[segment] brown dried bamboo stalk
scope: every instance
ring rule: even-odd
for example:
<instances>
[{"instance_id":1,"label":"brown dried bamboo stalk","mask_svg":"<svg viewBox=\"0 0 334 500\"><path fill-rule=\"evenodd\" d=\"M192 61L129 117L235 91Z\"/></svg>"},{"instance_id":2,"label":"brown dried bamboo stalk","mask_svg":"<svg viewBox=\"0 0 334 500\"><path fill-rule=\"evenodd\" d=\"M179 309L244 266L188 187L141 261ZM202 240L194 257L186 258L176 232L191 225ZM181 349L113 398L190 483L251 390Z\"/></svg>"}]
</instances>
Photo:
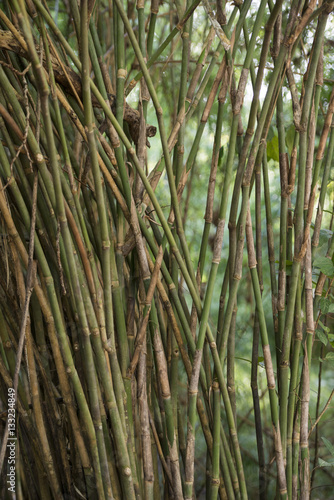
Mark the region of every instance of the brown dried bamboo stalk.
<instances>
[{"instance_id":1,"label":"brown dried bamboo stalk","mask_svg":"<svg viewBox=\"0 0 334 500\"><path fill-rule=\"evenodd\" d=\"M163 347L159 333L157 332L153 338L153 344L157 367L157 372L161 389L161 393L163 400L170 400L171 396L165 353ZM168 441L170 460L170 467L173 480L173 489L176 500L183 500L181 477L180 472L180 468L177 445L177 440L174 432L173 442Z\"/></svg>"}]
</instances>

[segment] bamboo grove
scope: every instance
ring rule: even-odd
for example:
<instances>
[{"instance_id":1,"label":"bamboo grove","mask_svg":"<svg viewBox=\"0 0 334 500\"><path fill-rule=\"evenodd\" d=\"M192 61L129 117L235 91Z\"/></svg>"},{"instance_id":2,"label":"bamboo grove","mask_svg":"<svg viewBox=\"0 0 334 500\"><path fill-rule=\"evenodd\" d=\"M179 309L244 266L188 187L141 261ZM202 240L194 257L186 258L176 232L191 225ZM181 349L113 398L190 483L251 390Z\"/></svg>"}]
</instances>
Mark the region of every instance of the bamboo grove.
<instances>
[{"instance_id":1,"label":"bamboo grove","mask_svg":"<svg viewBox=\"0 0 334 500\"><path fill-rule=\"evenodd\" d=\"M34 499L163 499L329 498L333 488L334 443L330 443L333 387L334 306L333 169L334 131L333 0L304 0L180 1L62 0L1 0L0 7L0 199L1 246L0 257L0 334L1 498ZM15 396L15 495L8 489L9 393ZM248 413L239 392L241 355L249 360ZM192 213L197 218L196 253L190 243ZM251 332L248 343L241 340L240 325ZM252 446L243 444L245 426ZM204 203L195 193L196 180Z\"/></svg>"}]
</instances>

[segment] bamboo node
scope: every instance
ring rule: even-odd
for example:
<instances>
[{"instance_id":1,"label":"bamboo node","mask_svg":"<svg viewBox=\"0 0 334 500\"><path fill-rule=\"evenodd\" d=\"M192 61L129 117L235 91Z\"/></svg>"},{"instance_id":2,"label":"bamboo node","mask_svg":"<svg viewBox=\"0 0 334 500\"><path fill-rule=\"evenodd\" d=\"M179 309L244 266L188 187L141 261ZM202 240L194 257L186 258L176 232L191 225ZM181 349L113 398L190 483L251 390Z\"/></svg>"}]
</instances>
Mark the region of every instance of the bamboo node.
<instances>
[{"instance_id":1,"label":"bamboo node","mask_svg":"<svg viewBox=\"0 0 334 500\"><path fill-rule=\"evenodd\" d=\"M36 158L36 162L39 163L40 163L44 162L44 158L42 154L41 153L37 153L36 157L34 158Z\"/></svg>"},{"instance_id":2,"label":"bamboo node","mask_svg":"<svg viewBox=\"0 0 334 500\"><path fill-rule=\"evenodd\" d=\"M220 481L221 480L214 478L211 479L211 483L214 487L214 485L218 485L219 487Z\"/></svg>"},{"instance_id":3,"label":"bamboo node","mask_svg":"<svg viewBox=\"0 0 334 500\"><path fill-rule=\"evenodd\" d=\"M129 476L127 477L131 476L131 469L128 467L126 467L123 472L124 472L124 475Z\"/></svg>"},{"instance_id":4,"label":"bamboo node","mask_svg":"<svg viewBox=\"0 0 334 500\"><path fill-rule=\"evenodd\" d=\"M108 352L109 353L111 353L111 348L106 341L105 343L104 341L103 346L104 350Z\"/></svg>"},{"instance_id":5,"label":"bamboo node","mask_svg":"<svg viewBox=\"0 0 334 500\"><path fill-rule=\"evenodd\" d=\"M126 79L127 75L127 70L125 69L123 69L119 68L117 74L117 78L121 78Z\"/></svg>"},{"instance_id":6,"label":"bamboo node","mask_svg":"<svg viewBox=\"0 0 334 500\"><path fill-rule=\"evenodd\" d=\"M300 439L300 433L296 431L295 433L294 431L294 436L292 441L293 445L295 443L299 443Z\"/></svg>"},{"instance_id":7,"label":"bamboo node","mask_svg":"<svg viewBox=\"0 0 334 500\"><path fill-rule=\"evenodd\" d=\"M209 344L211 349L216 349L217 345L216 347L216 343L217 342L213 341Z\"/></svg>"},{"instance_id":8,"label":"bamboo node","mask_svg":"<svg viewBox=\"0 0 334 500\"><path fill-rule=\"evenodd\" d=\"M110 247L110 242L109 240L105 240L103 241L102 242L102 250L108 250Z\"/></svg>"}]
</instances>

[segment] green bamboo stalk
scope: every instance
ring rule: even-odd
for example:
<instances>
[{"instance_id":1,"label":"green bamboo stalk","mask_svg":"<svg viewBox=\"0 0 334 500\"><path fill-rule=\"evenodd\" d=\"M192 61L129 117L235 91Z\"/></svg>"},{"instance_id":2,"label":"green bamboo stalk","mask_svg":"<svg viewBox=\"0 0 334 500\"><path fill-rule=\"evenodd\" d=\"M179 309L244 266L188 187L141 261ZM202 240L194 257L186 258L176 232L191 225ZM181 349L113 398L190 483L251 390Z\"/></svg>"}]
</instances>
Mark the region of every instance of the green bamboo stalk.
<instances>
[{"instance_id":1,"label":"green bamboo stalk","mask_svg":"<svg viewBox=\"0 0 334 500\"><path fill-rule=\"evenodd\" d=\"M93 128L91 104L89 76L88 41L87 30L88 26L87 9L87 2L81 6L81 36L83 95L83 99L88 140L90 149L91 161L94 179L95 188L97 193L97 203L101 230L102 248L103 252L102 257L102 267L104 286L104 299L105 303L107 336L111 341L111 365L113 373L113 384L116 389L116 394L124 396L124 389L120 371L115 352L115 339L112 337L113 329L111 278L110 244L108 227L99 167L98 163L95 139ZM117 435L117 439L118 455L123 472L121 477L123 486L128 497L133 499L135 495L132 474L136 477L136 473L130 465L129 457L123 433L120 427L120 421L116 411L113 409L115 402L115 397L112 390L109 390L109 409L113 416L112 420L115 436ZM100 347L96 337L94 343L96 347ZM100 348L100 356L101 362L104 356Z\"/></svg>"},{"instance_id":2,"label":"green bamboo stalk","mask_svg":"<svg viewBox=\"0 0 334 500\"><path fill-rule=\"evenodd\" d=\"M116 47L117 76L116 83L116 118L122 127L123 121L124 85L127 74L125 67L125 58L124 35L124 27L115 5L114 6L114 14L116 31L115 32L117 42Z\"/></svg>"},{"instance_id":3,"label":"green bamboo stalk","mask_svg":"<svg viewBox=\"0 0 334 500\"><path fill-rule=\"evenodd\" d=\"M202 345L200 349L196 349L194 357L191 379L190 380L188 392L188 411L187 434L186 452L185 471L185 499L188 500L193 497L194 469L195 439L196 408L198 385L200 370L202 355Z\"/></svg>"},{"instance_id":4,"label":"green bamboo stalk","mask_svg":"<svg viewBox=\"0 0 334 500\"><path fill-rule=\"evenodd\" d=\"M242 184L243 184L243 199L240 217L240 227L244 227L247 211L247 202L249 195L249 187L252 176L255 161L259 146L259 140L263 130L269 106L276 85L275 81L279 78L279 74L281 66L285 57L286 49L282 46L276 64L263 106L259 119L258 127L255 136L245 172L243 178ZM281 489L283 496L286 488L284 474L284 466L282 469L281 450L279 427L275 434L277 441L277 455L280 460L278 461L280 466L279 471L279 475L281 483ZM238 260L236 261L235 282L235 294L238 287L238 282L240 274L240 265ZM273 396L271 407L273 419L277 425L276 413L277 411L274 400L276 396ZM230 306L228 310L232 311L232 305L236 297L230 294L229 301ZM237 255L241 254L243 243L243 238L241 238ZM227 333L230 323L230 318L226 329ZM222 350L224 353L224 342L222 342ZM268 21L273 19L273 13ZM265 357L269 353L265 352ZM265 321L263 326L265 326Z\"/></svg>"},{"instance_id":5,"label":"green bamboo stalk","mask_svg":"<svg viewBox=\"0 0 334 500\"><path fill-rule=\"evenodd\" d=\"M207 38L206 42L204 43L202 51L197 61L195 70L194 70L192 78L188 88L186 99L186 112L188 111L190 103L192 103L197 84L206 61L214 38L214 29L211 27L210 31Z\"/></svg>"},{"instance_id":6,"label":"green bamboo stalk","mask_svg":"<svg viewBox=\"0 0 334 500\"><path fill-rule=\"evenodd\" d=\"M61 495L61 488L56 473L53 459L43 418L43 414L39 392L39 387L32 345L32 339L30 327L28 326L26 333L26 342L27 358L28 370L31 392L35 420L40 439L42 455L46 466L46 470L48 475L52 492L55 497Z\"/></svg>"},{"instance_id":7,"label":"green bamboo stalk","mask_svg":"<svg viewBox=\"0 0 334 500\"><path fill-rule=\"evenodd\" d=\"M179 114L181 110L185 109L185 101L187 89L187 85L189 66L190 39L191 37L190 20L188 20L184 25L181 37L182 37L182 60L181 64L180 87L178 101L178 106L177 113ZM178 185L180 179L183 166L184 144L185 122L183 121L178 134L178 140L177 144L174 148L173 159L173 170L175 178L175 184ZM186 7L187 7L189 3L188 1Z\"/></svg>"},{"instance_id":8,"label":"green bamboo stalk","mask_svg":"<svg viewBox=\"0 0 334 500\"><path fill-rule=\"evenodd\" d=\"M235 422L237 421L236 410L236 400L235 377L235 343L236 325L237 311L237 307L235 304L228 338L227 349L226 377L230 400Z\"/></svg>"},{"instance_id":9,"label":"green bamboo stalk","mask_svg":"<svg viewBox=\"0 0 334 500\"><path fill-rule=\"evenodd\" d=\"M177 341L174 335L171 333L171 340L170 345L171 353L170 370L170 381L171 397L173 420L173 428L177 431L177 400L178 396L179 366L179 353ZM178 268L176 260L172 254L171 257L171 276L175 284L177 293L179 291L178 282ZM177 441L176 445L179 448L177 432L174 437ZM174 231L174 237L176 237L175 230Z\"/></svg>"},{"instance_id":10,"label":"green bamboo stalk","mask_svg":"<svg viewBox=\"0 0 334 500\"><path fill-rule=\"evenodd\" d=\"M260 61L255 84L251 108L249 113L249 117L246 135L243 143L242 150L240 155L238 168L231 206L230 225L235 226L236 222L236 217L240 188L242 183L241 174L244 170L248 151L253 134L259 105L259 97L262 84L264 70L267 58L272 30L282 7L282 1L276 3L274 8L266 24L265 35L262 46ZM273 75L266 97L264 104L266 108L261 113L262 118L259 117L258 129L253 141L254 159L252 155L252 161L255 161L257 150L259 146L259 138L262 133L262 129L274 89L276 77L278 79L279 68L276 67L277 74ZM281 49L281 58L284 59L285 55L283 49ZM248 64L252 63L248 59ZM283 64L281 60L279 64Z\"/></svg>"},{"instance_id":11,"label":"green bamboo stalk","mask_svg":"<svg viewBox=\"0 0 334 500\"><path fill-rule=\"evenodd\" d=\"M178 185L178 196L181 196L188 176L190 171L193 168L198 151L200 142L213 104L213 101L218 90L218 87L225 70L225 58L223 61L218 71L201 118L200 125L197 130L196 135L191 148L182 176ZM203 89L207 82L211 72L213 70L216 63L216 52L205 75L203 78ZM174 128L170 136L169 141L170 144L174 144L177 128ZM195 109L196 101L193 106L189 108L189 115L187 114L190 118L192 111ZM164 165L161 165L159 169L161 172ZM180 125L181 118L179 115L178 122ZM198 93L200 95L201 88Z\"/></svg>"},{"instance_id":12,"label":"green bamboo stalk","mask_svg":"<svg viewBox=\"0 0 334 500\"><path fill-rule=\"evenodd\" d=\"M39 461L39 452L41 448L41 444L37 436L37 432L35 427L32 423L27 413L22 406L19 399L17 402L17 410L21 419L26 432L30 433L32 446L34 451L34 457L36 457L39 466L37 470L41 470L42 467ZM8 388L13 388L13 381L10 376L1 357L0 358L0 373L3 380L7 387ZM51 497L46 484L45 487L46 498L51 498Z\"/></svg>"},{"instance_id":13,"label":"green bamboo stalk","mask_svg":"<svg viewBox=\"0 0 334 500\"><path fill-rule=\"evenodd\" d=\"M194 0L193 2L184 14L183 18L179 21L178 25L174 28L168 36L156 51L147 63L147 69L149 69L152 65L158 58L164 50L175 37L182 29L184 25L193 13L199 4L201 0ZM125 94L127 96L135 86L140 79L145 75L142 67L141 70L134 78L130 83L127 88Z\"/></svg>"},{"instance_id":14,"label":"green bamboo stalk","mask_svg":"<svg viewBox=\"0 0 334 500\"><path fill-rule=\"evenodd\" d=\"M315 224L314 230L312 238L312 245L314 250L318 246L319 240L320 230L325 199L327 191L327 186L329 175L329 171L333 155L334 149L334 123L332 120L330 139L324 167L321 185L318 205ZM316 172L320 173L320 169L322 161L323 150L324 146L321 148L319 144L316 161L316 165L314 174L313 189L317 182ZM334 103L333 97L330 103ZM330 116L331 120L334 119ZM324 135L322 133L322 138ZM323 141L320 143L323 144Z\"/></svg>"},{"instance_id":15,"label":"green bamboo stalk","mask_svg":"<svg viewBox=\"0 0 334 500\"><path fill-rule=\"evenodd\" d=\"M275 334L277 337L277 332L278 324L277 326L278 308L277 304L278 300L278 289L276 277L275 262L276 261L275 254L275 248L273 226L273 221L271 205L270 191L270 187L268 171L268 165L265 151L262 162L263 179L264 193L266 212L267 237L268 243L268 251L270 270L271 291L272 297L272 307L274 327Z\"/></svg>"},{"instance_id":16,"label":"green bamboo stalk","mask_svg":"<svg viewBox=\"0 0 334 500\"><path fill-rule=\"evenodd\" d=\"M186 279L188 287L193 295L196 296L196 292L194 286L194 275L191 280L189 273L189 268L192 272L192 267L189 258L189 254L186 243L184 239L184 234L181 229L181 241L183 241L182 249L186 252L188 265L187 266L187 271L175 244L175 241L165 220L161 209L155 198L153 191L147 184L146 176L144 178L144 173L138 170L140 176L156 210L163 227L176 255L179 265ZM139 169L138 161L133 149L123 131L119 126L103 99L100 95L92 81L90 83L92 89L104 111L112 123L123 142L132 156L136 169ZM49 18L43 7L39 4L38 0L35 0L38 8L50 25L64 45L71 55L78 68L80 69L81 65L71 49L66 45L68 45L58 33L51 18ZM135 38L127 20L125 12L121 8L122 18L125 26L130 27L131 39L137 51L136 54L143 68L145 67L145 63L142 57ZM156 95L152 85L149 86L152 97L155 95L154 103L157 104ZM151 81L146 69L143 74L147 80ZM176 199L175 194L175 189L171 188L174 193L173 198ZM116 156L118 163L122 160ZM164 130L161 120L159 121ZM164 140L165 147L166 149L166 141ZM169 171L171 175L171 167Z\"/></svg>"},{"instance_id":17,"label":"green bamboo stalk","mask_svg":"<svg viewBox=\"0 0 334 500\"><path fill-rule=\"evenodd\" d=\"M213 401L214 405L213 416L213 442L212 465L211 494L210 499L215 500L217 499L219 484L219 467L220 445L220 397L219 386L217 382L214 382L213 387Z\"/></svg>"},{"instance_id":18,"label":"green bamboo stalk","mask_svg":"<svg viewBox=\"0 0 334 500\"><path fill-rule=\"evenodd\" d=\"M259 466L259 496L261 499L265 498L266 492L266 485L267 481L265 467L264 445L263 440L262 424L260 407L260 403L258 391L258 377L257 373L259 348L259 340L260 328L257 313L254 320L253 335L252 359L251 378L251 386L253 398L254 412L256 432L257 447Z\"/></svg>"},{"instance_id":19,"label":"green bamboo stalk","mask_svg":"<svg viewBox=\"0 0 334 500\"><path fill-rule=\"evenodd\" d=\"M307 146L307 127L313 91L313 86L315 78L318 60L322 45L323 35L327 20L327 16L323 15L319 20L317 31L318 35L315 39L314 44L314 49L311 60L314 64L309 66L308 78L306 83L304 99L301 118L301 125L299 155L298 186L295 213L295 247L289 293L289 301L287 306L280 366L280 388L286 388L285 392L281 395L280 408L283 413L280 418L282 431L284 436L286 435L287 417L285 410L287 406L288 392L287 388L288 384L289 362L293 321L293 316L297 290L298 277L301 265L301 258L305 255L306 248L303 244L304 234L304 217L303 213L305 189L305 177ZM303 251L302 244L305 249Z\"/></svg>"},{"instance_id":20,"label":"green bamboo stalk","mask_svg":"<svg viewBox=\"0 0 334 500\"><path fill-rule=\"evenodd\" d=\"M80 383L73 365L72 357L68 346L67 339L63 325L61 315L54 315L54 311L57 311L58 304L56 300L49 300L54 316L52 316L51 311L44 297L40 286L35 285L35 290L42 308L45 319L48 326L48 332L50 340L65 401L66 401L74 432L77 438L77 442L87 480L90 476L90 468L88 455L80 433L78 421L74 408L71 395L70 389L65 376L66 371L63 366L54 326L55 323L58 332L63 333L64 336L60 338L66 363L71 368L68 372L71 376L77 395L81 396L77 389ZM27 267L28 264L28 255L16 231L11 219L4 197L0 196L1 211L6 220L9 233L13 236L22 260ZM49 283L47 287L48 292L52 291L52 280L51 275L46 275ZM79 397L80 407L85 411L84 399ZM88 418L88 416L82 411L82 419ZM48 296L52 298L56 296L54 292ZM38 251L38 245L34 248Z\"/></svg>"},{"instance_id":21,"label":"green bamboo stalk","mask_svg":"<svg viewBox=\"0 0 334 500\"><path fill-rule=\"evenodd\" d=\"M68 192L68 186L63 177L62 180L62 185L68 202L77 218L77 225L81 228L84 238L88 255L92 255L92 248L88 236L80 204L78 202L77 191L74 182L71 163L70 160L65 136L59 109L58 102L55 98L55 84L51 65L49 64L50 77L52 82L53 90L52 94L53 98L53 104L55 109L57 126L60 134L62 146L64 153L66 166L70 181L73 198ZM96 266L94 260L90 258L91 269L87 262L85 266L85 258L83 261L88 282L89 288L94 306L95 312L98 316L99 322L102 328L103 333L105 330L105 322L102 304L102 293L98 279ZM42 30L44 42L47 50L47 42L45 32L42 25ZM105 333L103 341L106 343L107 339ZM67 215L69 218L69 212L67 209ZM72 232L73 230L73 222L72 225ZM81 252L81 256L83 256L82 251Z\"/></svg>"},{"instance_id":22,"label":"green bamboo stalk","mask_svg":"<svg viewBox=\"0 0 334 500\"><path fill-rule=\"evenodd\" d=\"M282 93L280 92L277 102L277 122L279 146L280 179L281 181L281 204L280 227L280 246L279 263L278 286L278 332L276 340L276 355L278 358L278 352L280 352L283 341L285 317L286 291L286 269L287 251L286 247L287 241L287 217L289 190L288 179L288 156L285 150L285 133L283 117L283 104ZM287 442L287 430L286 426L281 426L281 433L283 452L285 458ZM287 405L280 404L280 422L286 421L288 408ZM286 402L288 395L288 389L287 385L280 386L280 395ZM288 494L289 490L291 495L291 481L288 485ZM279 367L279 378L280 376L281 364L277 363Z\"/></svg>"},{"instance_id":23,"label":"green bamboo stalk","mask_svg":"<svg viewBox=\"0 0 334 500\"><path fill-rule=\"evenodd\" d=\"M140 353L138 377L138 389L139 406L141 422L141 434L143 453L143 463L145 484L144 489L145 499L153 500L154 496L154 482L153 469L151 445L151 440L148 409L146 383L146 355L145 350Z\"/></svg>"},{"instance_id":24,"label":"green bamboo stalk","mask_svg":"<svg viewBox=\"0 0 334 500\"><path fill-rule=\"evenodd\" d=\"M16 360L15 362L15 354L14 347L8 333L8 327L4 316L2 310L0 310L1 340L2 354L3 360L6 365L6 367L12 377L14 376ZM24 407L28 409L28 402L24 390L23 385L19 379L18 389L18 393Z\"/></svg>"},{"instance_id":25,"label":"green bamboo stalk","mask_svg":"<svg viewBox=\"0 0 334 500\"><path fill-rule=\"evenodd\" d=\"M283 341L285 314L286 286L286 269L287 251L286 247L287 243L287 225L288 199L289 195L288 176L288 159L285 146L285 133L283 117L283 102L282 93L280 92L277 103L277 122L280 156L279 154L280 166L281 192L281 204L280 227L280 244L279 263L278 286L278 337L276 340L277 349L280 349Z\"/></svg>"},{"instance_id":26,"label":"green bamboo stalk","mask_svg":"<svg viewBox=\"0 0 334 500\"><path fill-rule=\"evenodd\" d=\"M253 288L256 302L263 352L269 391L271 412L274 435L275 452L276 458L280 498L287 498L287 490L284 466L282 444L281 442L280 427L278 412L278 404L276 392L276 386L272 362L264 313L257 270L252 230L250 211L248 209L246 230L247 246L250 272L251 272Z\"/></svg>"},{"instance_id":27,"label":"green bamboo stalk","mask_svg":"<svg viewBox=\"0 0 334 500\"><path fill-rule=\"evenodd\" d=\"M195 138L193 142L192 147L187 160L185 168L186 174L189 174L189 172L193 167L198 150L200 142L202 136L213 104L213 100L218 90L219 85L222 79L226 79L226 66L231 64L231 56L229 52L227 52L218 71L204 110L202 116L200 126L197 130ZM187 112L187 119L190 119L197 105L199 99L205 87L211 72L215 65L218 55L218 51L216 51L204 76L201 84L196 96ZM228 35L230 33L233 21L237 12L237 8L235 8L230 17L229 22L225 30ZM178 190L180 196L182 193L186 178L181 180ZM244 2L242 12L245 16L250 4L249 2ZM226 81L222 86L220 100L222 97L226 91L225 87L227 83ZM173 131L168 142L172 142L173 135ZM237 30L240 23L240 18L235 29Z\"/></svg>"},{"instance_id":28,"label":"green bamboo stalk","mask_svg":"<svg viewBox=\"0 0 334 500\"><path fill-rule=\"evenodd\" d=\"M211 330L207 326L207 331L206 331L214 362L215 369L217 373L217 376L222 393L229 426L235 455L237 460L239 480L242 485L242 489L245 493L245 483L239 446L236 433L234 420L227 389L222 370L216 346ZM191 347L195 345L190 332L190 336L188 339L189 344ZM198 313L201 313L201 309L198 304L198 300L195 302ZM177 295L174 293L172 296L177 306L178 302L176 299ZM196 299L197 295L192 295L192 299ZM164 267L162 263L162 270L165 276ZM170 286L170 290L175 292L175 286L172 290ZM184 325L188 325L186 321ZM144 225L141 226L144 230ZM182 310L179 311L182 315ZM195 348L193 352L195 352Z\"/></svg>"},{"instance_id":29,"label":"green bamboo stalk","mask_svg":"<svg viewBox=\"0 0 334 500\"><path fill-rule=\"evenodd\" d=\"M236 277L232 279L234 269L235 253L233 249L236 248L236 216L238 204L239 191L242 181L242 173L245 165L247 152L255 122L264 67L269 47L270 34L275 20L279 12L281 4L276 4L274 11L272 12L266 25L266 36L263 45L260 61L260 67L258 71L254 91L254 96L251 109L249 116L248 130L240 157L231 206L230 220L229 224L230 230L230 253L231 257L230 262L230 293L227 308L225 315L223 332L222 337L218 339L221 359L224 359L224 353L227 343L227 338L233 313L234 303L238 286L239 274L235 273ZM229 154L227 161L226 172L227 172L224 184L224 193L222 194L220 210L220 219L225 221L228 199L229 185L231 181L231 176L238 126L239 116L251 61L255 40L252 36L253 41L249 47L243 68L243 76L239 83L238 92L234 106L233 113L233 120L231 128ZM274 90L274 84L272 79L264 104L267 103L266 107L261 113L256 134L260 135L260 131L264 125L265 115L269 106L269 101ZM259 145L259 136L254 139L252 148L257 148ZM258 24L256 29L260 29L262 19L258 15L257 20ZM276 74L273 78L277 78L279 74ZM244 217L246 216L246 212L244 208ZM266 5L262 5L263 10ZM281 55L283 60L284 54Z\"/></svg>"},{"instance_id":30,"label":"green bamboo stalk","mask_svg":"<svg viewBox=\"0 0 334 500\"><path fill-rule=\"evenodd\" d=\"M52 167L57 203L58 216L61 222L65 245L67 249L70 266L73 273L73 279L77 278L76 268L73 256L71 259L72 251L71 241L67 226L60 182L60 178L58 170L58 163L56 150L54 142L49 112L48 104L45 99L41 101L42 112L45 122L46 133L49 143L50 159ZM23 31L25 35L34 63L37 75L39 79L39 84L43 90L42 95L48 96L48 88L42 71L38 71L39 62L32 39L30 29L26 21L25 7L21 3L20 7L15 1L15 7L19 17ZM102 484L99 459L95 451L95 468L97 476L99 495L104 498L103 488ZM80 289L77 283L72 283L76 288L77 306L80 312L83 329L87 328L85 324L86 320L84 311L79 301L81 297ZM91 370L91 379L92 387L95 387L95 373ZM97 409L95 401L92 405ZM92 359L87 362L92 364ZM88 348L87 354L90 353ZM101 440L99 445L102 446ZM94 389L92 395L94 394Z\"/></svg>"},{"instance_id":31,"label":"green bamboo stalk","mask_svg":"<svg viewBox=\"0 0 334 500\"><path fill-rule=\"evenodd\" d=\"M202 236L200 252L198 264L200 276L202 277L204 268L207 245L208 245L209 231L211 226L213 214L214 191L216 180L220 148L220 138L222 129L224 105L227 91L228 79L227 72L224 74L225 78L224 83L218 97L218 103L219 101L215 136L213 150L211 164L211 168L209 180L207 199L205 215L205 223Z\"/></svg>"},{"instance_id":32,"label":"green bamboo stalk","mask_svg":"<svg viewBox=\"0 0 334 500\"><path fill-rule=\"evenodd\" d=\"M147 54L149 58L151 58L153 47L155 29L157 18L157 17L159 10L159 2L156 0L151 0L150 18L150 22L147 37Z\"/></svg>"},{"instance_id":33,"label":"green bamboo stalk","mask_svg":"<svg viewBox=\"0 0 334 500\"><path fill-rule=\"evenodd\" d=\"M187 244L185 237L178 202L176 188L173 176L172 166L169 153L165 128L162 116L162 110L153 84L143 57L132 29L125 12L119 0L116 0L116 4L123 21L125 27L127 31L140 65L156 111L159 127L161 140L163 151L170 190L173 209L175 214L177 229L189 276L189 277L194 285L196 282Z\"/></svg>"},{"instance_id":34,"label":"green bamboo stalk","mask_svg":"<svg viewBox=\"0 0 334 500\"><path fill-rule=\"evenodd\" d=\"M232 447L236 464L237 476L239 483L237 488L235 488L236 492L240 487L240 498L247 498L247 494L243 467L241 454L237 434L233 413L225 380L224 377L217 347L210 329L208 327L207 332L207 336L211 351L211 355L212 355L217 378L223 399L227 421L228 423L230 435L232 443Z\"/></svg>"},{"instance_id":35,"label":"green bamboo stalk","mask_svg":"<svg viewBox=\"0 0 334 500\"><path fill-rule=\"evenodd\" d=\"M212 439L208 433L204 431L208 426L207 422L200 399L197 397L197 409L208 446L210 451L212 448ZM226 444L227 442L225 438L225 446L226 450L221 452L221 457L225 456L225 451L227 455L227 459L231 473L233 477L234 488L238 491L239 487L238 480L234 467L231 455ZM191 373L191 365L189 361L187 361L187 356L182 345L179 341L179 334L177 337L180 350L187 373L188 378L190 381ZM226 461L223 461L224 479L225 483L228 487L230 492L230 497L233 498L233 492L230 478L230 474L226 466ZM158 288L165 306L166 307L168 303L166 293L157 282ZM193 354L195 351L195 344L191 336L190 346ZM224 393L226 403L228 400L228 394L226 386ZM204 391L205 389L205 382L201 377L201 383ZM178 331L176 323L174 329L176 335ZM220 382L222 382L222 374L220 371ZM172 312L170 307L166 310ZM170 319L175 322L172 315ZM154 264L150 264L152 270ZM216 355L216 361L219 359ZM224 434L222 429L221 433Z\"/></svg>"},{"instance_id":36,"label":"green bamboo stalk","mask_svg":"<svg viewBox=\"0 0 334 500\"><path fill-rule=\"evenodd\" d=\"M308 433L308 423L310 392L309 363L309 356L307 350L308 341L305 344L306 351L304 356L303 371L301 383L302 383L300 407L300 445L301 467L302 468L300 476L300 491L302 498L306 499L310 498L310 473L309 456Z\"/></svg>"},{"instance_id":37,"label":"green bamboo stalk","mask_svg":"<svg viewBox=\"0 0 334 500\"><path fill-rule=\"evenodd\" d=\"M234 500L234 498L239 499L241 498L240 493L239 483L237 474L228 442L222 425L221 423L220 434L221 439L220 448L220 466L222 473L225 487L228 499Z\"/></svg>"},{"instance_id":38,"label":"green bamboo stalk","mask_svg":"<svg viewBox=\"0 0 334 500\"><path fill-rule=\"evenodd\" d=\"M296 408L297 396L297 392L299 380L299 366L300 350L302 339L301 303L301 289L300 276L298 280L296 300L295 319L295 329L292 358L291 367L291 372L289 390L289 395L287 413L287 422L288 422L286 434L286 471L287 479L288 497L292 499L293 481L293 471L296 470L296 464L293 460L297 459L293 452L293 435L294 417Z\"/></svg>"}]
</instances>

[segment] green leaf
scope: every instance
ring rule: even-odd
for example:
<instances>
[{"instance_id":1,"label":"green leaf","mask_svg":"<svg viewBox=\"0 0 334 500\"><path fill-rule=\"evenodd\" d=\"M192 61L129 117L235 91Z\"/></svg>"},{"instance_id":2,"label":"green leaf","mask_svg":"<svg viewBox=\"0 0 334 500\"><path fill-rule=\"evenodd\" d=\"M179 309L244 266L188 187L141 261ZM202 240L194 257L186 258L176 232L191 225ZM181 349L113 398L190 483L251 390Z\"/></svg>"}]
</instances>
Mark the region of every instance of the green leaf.
<instances>
[{"instance_id":1,"label":"green leaf","mask_svg":"<svg viewBox=\"0 0 334 500\"><path fill-rule=\"evenodd\" d=\"M325 359L328 360L334 360L334 353L332 350L330 353L329 351L326 355Z\"/></svg>"},{"instance_id":2,"label":"green leaf","mask_svg":"<svg viewBox=\"0 0 334 500\"><path fill-rule=\"evenodd\" d=\"M326 312L330 313L334 313L334 303L331 303L328 308L328 311Z\"/></svg>"},{"instance_id":3,"label":"green leaf","mask_svg":"<svg viewBox=\"0 0 334 500\"><path fill-rule=\"evenodd\" d=\"M332 443L327 439L324 437L320 438L322 439L326 447L329 451L334 458L334 447Z\"/></svg>"},{"instance_id":4,"label":"green leaf","mask_svg":"<svg viewBox=\"0 0 334 500\"><path fill-rule=\"evenodd\" d=\"M314 262L314 266L320 269L321 272L327 276L331 277L334 276L334 268L333 264L330 259L329 259L325 257L317 257Z\"/></svg>"},{"instance_id":5,"label":"green leaf","mask_svg":"<svg viewBox=\"0 0 334 500\"><path fill-rule=\"evenodd\" d=\"M331 345L333 348L334 340L334 334L328 334L328 338Z\"/></svg>"},{"instance_id":6,"label":"green leaf","mask_svg":"<svg viewBox=\"0 0 334 500\"><path fill-rule=\"evenodd\" d=\"M264 361L264 357L263 356L259 356L258 359L258 363L260 363Z\"/></svg>"},{"instance_id":7,"label":"green leaf","mask_svg":"<svg viewBox=\"0 0 334 500\"><path fill-rule=\"evenodd\" d=\"M293 261L289 260L286 260L286 266L289 267L287 266L291 266L293 265ZM275 263L278 264L279 264L280 261L279 260L275 260Z\"/></svg>"},{"instance_id":8,"label":"green leaf","mask_svg":"<svg viewBox=\"0 0 334 500\"><path fill-rule=\"evenodd\" d=\"M332 467L334 466L334 462L328 462L324 460L323 460L320 458L318 458L318 463L320 467Z\"/></svg>"},{"instance_id":9,"label":"green leaf","mask_svg":"<svg viewBox=\"0 0 334 500\"><path fill-rule=\"evenodd\" d=\"M326 326L322 323L320 319L319 320L318 322L319 324L322 328L324 331L328 333L330 330L330 328Z\"/></svg>"},{"instance_id":10,"label":"green leaf","mask_svg":"<svg viewBox=\"0 0 334 500\"><path fill-rule=\"evenodd\" d=\"M326 346L328 342L328 340L326 334L322 331L318 329L316 329L316 334L320 341Z\"/></svg>"},{"instance_id":11,"label":"green leaf","mask_svg":"<svg viewBox=\"0 0 334 500\"><path fill-rule=\"evenodd\" d=\"M323 314L327 314L328 310L329 310L330 302L327 298L323 297L322 297L319 302L319 305L321 310Z\"/></svg>"},{"instance_id":12,"label":"green leaf","mask_svg":"<svg viewBox=\"0 0 334 500\"><path fill-rule=\"evenodd\" d=\"M267 143L267 160L273 159L273 160L278 162L279 160L279 151L278 138L279 137L275 136Z\"/></svg>"},{"instance_id":13,"label":"green leaf","mask_svg":"<svg viewBox=\"0 0 334 500\"><path fill-rule=\"evenodd\" d=\"M321 229L320 232L320 237L324 240L328 241L332 236L333 235L333 231L328 229ZM331 214L333 213L325 210L323 210L323 212L327 212Z\"/></svg>"}]
</instances>

